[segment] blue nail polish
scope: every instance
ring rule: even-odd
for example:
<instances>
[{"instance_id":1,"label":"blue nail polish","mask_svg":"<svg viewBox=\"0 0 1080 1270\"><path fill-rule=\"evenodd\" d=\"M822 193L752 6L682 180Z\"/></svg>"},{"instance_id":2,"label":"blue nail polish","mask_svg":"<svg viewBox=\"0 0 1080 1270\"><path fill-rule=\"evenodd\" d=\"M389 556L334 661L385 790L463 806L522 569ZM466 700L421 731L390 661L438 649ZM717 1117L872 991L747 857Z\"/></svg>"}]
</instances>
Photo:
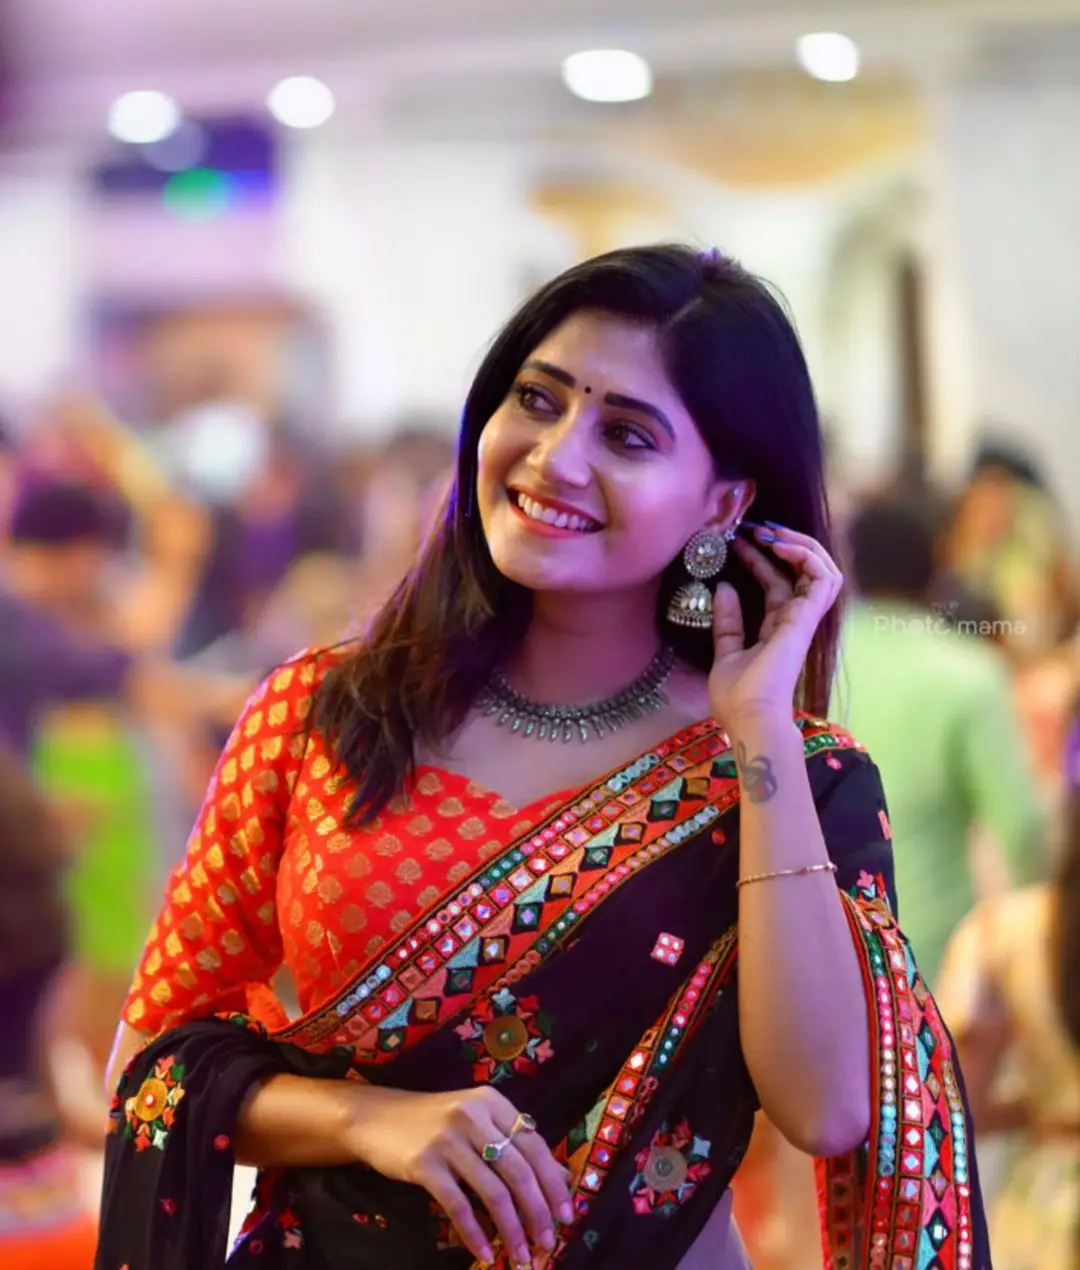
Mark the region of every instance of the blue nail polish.
<instances>
[{"instance_id":1,"label":"blue nail polish","mask_svg":"<svg viewBox=\"0 0 1080 1270\"><path fill-rule=\"evenodd\" d=\"M768 532L759 532L757 536L759 541L768 544L773 543L777 541L776 535Z\"/></svg>"},{"instance_id":2,"label":"blue nail polish","mask_svg":"<svg viewBox=\"0 0 1080 1270\"><path fill-rule=\"evenodd\" d=\"M772 529L777 530L782 530L783 526L776 522L769 520L765 520L765 525Z\"/></svg>"}]
</instances>

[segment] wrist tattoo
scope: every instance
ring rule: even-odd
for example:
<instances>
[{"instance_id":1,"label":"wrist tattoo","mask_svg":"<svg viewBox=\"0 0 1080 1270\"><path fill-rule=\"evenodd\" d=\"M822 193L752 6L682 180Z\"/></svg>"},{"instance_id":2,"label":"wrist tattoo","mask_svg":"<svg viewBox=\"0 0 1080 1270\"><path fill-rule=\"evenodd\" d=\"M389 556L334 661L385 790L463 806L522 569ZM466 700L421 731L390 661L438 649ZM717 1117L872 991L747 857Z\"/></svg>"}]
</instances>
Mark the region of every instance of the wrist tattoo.
<instances>
[{"instance_id":1,"label":"wrist tattoo","mask_svg":"<svg viewBox=\"0 0 1080 1270\"><path fill-rule=\"evenodd\" d=\"M773 771L771 761L764 755L749 757L745 744L739 742L736 751L736 761L743 789L752 804L762 804L771 800L778 790L778 781Z\"/></svg>"}]
</instances>

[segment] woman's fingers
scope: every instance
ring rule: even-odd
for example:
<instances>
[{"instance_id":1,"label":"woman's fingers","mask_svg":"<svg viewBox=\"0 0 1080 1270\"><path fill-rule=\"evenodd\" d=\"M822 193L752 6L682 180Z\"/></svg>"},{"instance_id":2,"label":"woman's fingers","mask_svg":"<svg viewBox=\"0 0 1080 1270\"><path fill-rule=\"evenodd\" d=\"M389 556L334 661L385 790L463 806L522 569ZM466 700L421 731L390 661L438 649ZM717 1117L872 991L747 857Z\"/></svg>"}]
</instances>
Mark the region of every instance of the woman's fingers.
<instances>
[{"instance_id":1,"label":"woman's fingers","mask_svg":"<svg viewBox=\"0 0 1080 1270\"><path fill-rule=\"evenodd\" d=\"M843 579L840 568L821 544L811 536L777 524L767 523L763 526L752 526L759 541L767 542L771 545L791 545L805 548L813 558L823 563L827 572L833 574L838 578Z\"/></svg>"},{"instance_id":2,"label":"woman's fingers","mask_svg":"<svg viewBox=\"0 0 1080 1270\"><path fill-rule=\"evenodd\" d=\"M780 605L792 596L792 582L764 553L757 545L746 540L736 539L735 544L738 555L750 572L764 589L767 606Z\"/></svg>"},{"instance_id":3,"label":"woman's fingers","mask_svg":"<svg viewBox=\"0 0 1080 1270\"><path fill-rule=\"evenodd\" d=\"M843 583L842 575L825 559L803 545L778 541L772 546L775 553L795 568L799 575L794 587L794 595L798 598L809 599L821 603L823 610L829 606L839 592Z\"/></svg>"},{"instance_id":4,"label":"woman's fingers","mask_svg":"<svg viewBox=\"0 0 1080 1270\"><path fill-rule=\"evenodd\" d=\"M570 1200L569 1171L556 1160L549 1146L531 1117L518 1111L514 1104L494 1090L489 1090L491 1097L490 1112L493 1123L501 1130L503 1137L512 1138L514 1147L531 1169L545 1198L549 1213L564 1224L572 1221L574 1216Z\"/></svg>"},{"instance_id":5,"label":"woman's fingers","mask_svg":"<svg viewBox=\"0 0 1080 1270\"><path fill-rule=\"evenodd\" d=\"M735 589L730 583L722 582L716 588L713 599L714 604L713 627L714 654L718 659L743 652L745 648L745 633L740 599Z\"/></svg>"},{"instance_id":6,"label":"woman's fingers","mask_svg":"<svg viewBox=\"0 0 1080 1270\"><path fill-rule=\"evenodd\" d=\"M570 1224L574 1219L566 1170L554 1157L544 1138L536 1131L519 1132L515 1139L516 1148L531 1168L544 1196L550 1212L563 1224Z\"/></svg>"},{"instance_id":7,"label":"woman's fingers","mask_svg":"<svg viewBox=\"0 0 1080 1270\"><path fill-rule=\"evenodd\" d=\"M554 1248L555 1242L556 1215L531 1164L515 1145L511 1145L493 1166L495 1170L510 1189L517 1209L534 1244L548 1251Z\"/></svg>"},{"instance_id":8,"label":"woman's fingers","mask_svg":"<svg viewBox=\"0 0 1080 1270\"><path fill-rule=\"evenodd\" d=\"M450 1167L475 1193L490 1215L513 1262L517 1265L531 1265L532 1260L529 1239L510 1188L488 1163L484 1161L473 1144L459 1140L454 1144L447 1157Z\"/></svg>"},{"instance_id":9,"label":"woman's fingers","mask_svg":"<svg viewBox=\"0 0 1080 1270\"><path fill-rule=\"evenodd\" d=\"M573 1220L567 1175L528 1116L520 1115L511 1103L489 1087L460 1094L445 1108L443 1123L405 1178L425 1188L437 1200L474 1256L485 1262L493 1259L490 1237L485 1233L472 1197L486 1209L513 1266L533 1266L531 1246L548 1251L555 1247L557 1225ZM494 1159L484 1160L484 1149L499 1143ZM449 1096L433 1095L433 1099L447 1101Z\"/></svg>"},{"instance_id":10,"label":"woman's fingers","mask_svg":"<svg viewBox=\"0 0 1080 1270\"><path fill-rule=\"evenodd\" d=\"M462 1190L459 1182L445 1162L438 1160L417 1176L417 1182L428 1191L444 1211L466 1246L477 1259L486 1263L494 1260L494 1253L487 1235L482 1230L472 1205Z\"/></svg>"},{"instance_id":11,"label":"woman's fingers","mask_svg":"<svg viewBox=\"0 0 1080 1270\"><path fill-rule=\"evenodd\" d=\"M788 592L789 597L821 599L825 608L837 596L843 584L843 575L826 551L810 536L779 528L754 527L757 536L762 543L766 544L775 556L792 566L799 574L793 589ZM743 556L750 568L750 551Z\"/></svg>"}]
</instances>

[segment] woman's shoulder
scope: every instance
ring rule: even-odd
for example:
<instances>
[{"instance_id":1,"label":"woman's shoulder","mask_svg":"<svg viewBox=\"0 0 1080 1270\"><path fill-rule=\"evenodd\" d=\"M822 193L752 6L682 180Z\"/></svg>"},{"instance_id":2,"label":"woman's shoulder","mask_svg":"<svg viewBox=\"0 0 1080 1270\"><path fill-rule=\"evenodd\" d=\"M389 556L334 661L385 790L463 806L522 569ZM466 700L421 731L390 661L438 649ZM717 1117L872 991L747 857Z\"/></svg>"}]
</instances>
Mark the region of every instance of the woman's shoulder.
<instances>
[{"instance_id":1,"label":"woman's shoulder","mask_svg":"<svg viewBox=\"0 0 1080 1270\"><path fill-rule=\"evenodd\" d=\"M252 700L262 702L278 700L294 701L314 694L332 670L348 659L356 651L356 641L350 640L332 645L317 645L306 648L267 671L257 687Z\"/></svg>"}]
</instances>

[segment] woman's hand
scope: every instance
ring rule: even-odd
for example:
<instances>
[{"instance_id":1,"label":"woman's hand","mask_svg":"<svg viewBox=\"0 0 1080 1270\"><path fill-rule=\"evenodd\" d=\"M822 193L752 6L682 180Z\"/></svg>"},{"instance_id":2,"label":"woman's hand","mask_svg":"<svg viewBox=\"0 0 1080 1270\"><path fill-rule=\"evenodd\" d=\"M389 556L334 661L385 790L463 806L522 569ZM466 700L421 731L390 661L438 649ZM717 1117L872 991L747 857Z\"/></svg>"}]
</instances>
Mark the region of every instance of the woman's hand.
<instances>
[{"instance_id":1,"label":"woman's hand","mask_svg":"<svg viewBox=\"0 0 1080 1270\"><path fill-rule=\"evenodd\" d=\"M385 1176L423 1187L441 1205L471 1252L482 1261L494 1261L493 1251L463 1188L475 1193L489 1212L515 1265L532 1266L531 1244L548 1252L554 1247L556 1224L573 1220L566 1171L555 1159L545 1141L503 1096L490 1087L436 1094L414 1093L362 1085L362 1102L349 1133L356 1157ZM485 1145L504 1142L512 1137L497 1160L488 1164L481 1155Z\"/></svg>"},{"instance_id":2,"label":"woman's hand","mask_svg":"<svg viewBox=\"0 0 1080 1270\"><path fill-rule=\"evenodd\" d=\"M841 591L844 576L823 548L810 536L770 524L766 526L751 526L759 543L768 545L776 556L794 569L797 575L794 585L756 543L737 537L733 549L765 591L765 614L758 642L747 649L740 600L732 584L720 583L714 597L714 660L708 683L712 714L729 728L734 719L760 713L790 715L796 689L815 631Z\"/></svg>"}]
</instances>

